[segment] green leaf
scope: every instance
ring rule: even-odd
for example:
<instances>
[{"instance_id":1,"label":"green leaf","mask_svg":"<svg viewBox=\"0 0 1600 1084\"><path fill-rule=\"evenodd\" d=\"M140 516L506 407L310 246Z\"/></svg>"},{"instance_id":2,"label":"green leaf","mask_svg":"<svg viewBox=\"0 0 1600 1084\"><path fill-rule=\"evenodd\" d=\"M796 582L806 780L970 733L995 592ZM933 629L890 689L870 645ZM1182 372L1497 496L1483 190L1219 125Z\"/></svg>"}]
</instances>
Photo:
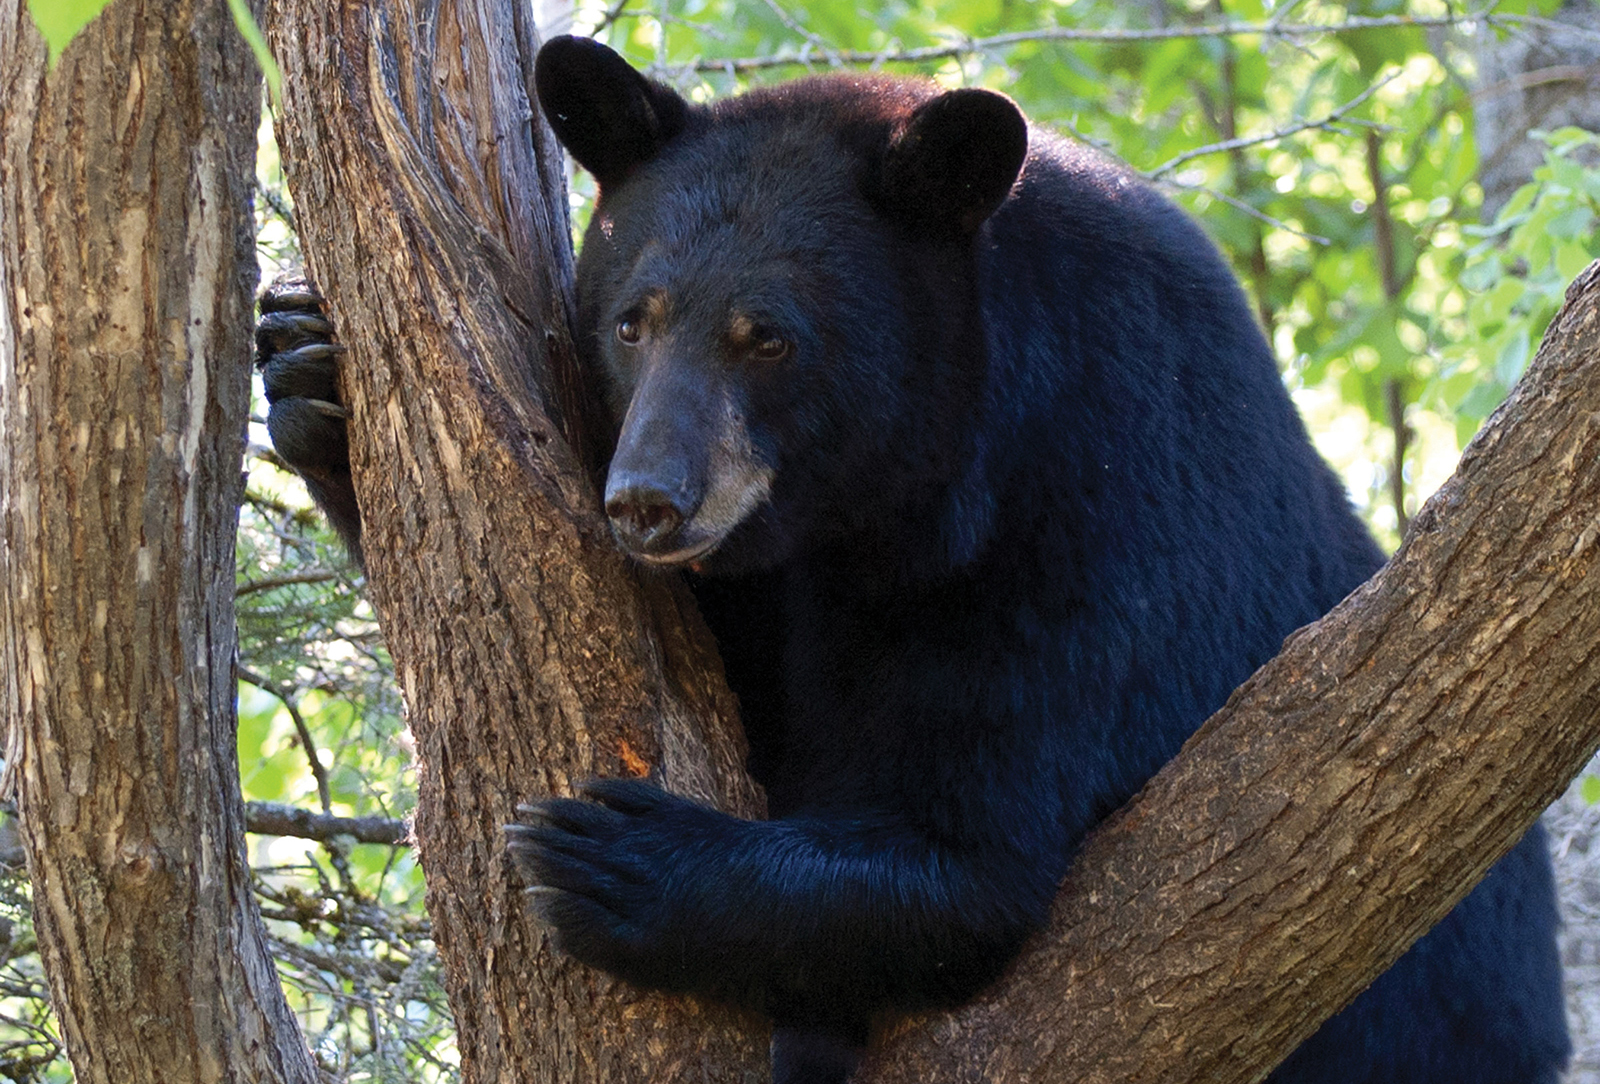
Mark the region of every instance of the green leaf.
<instances>
[{"instance_id":1,"label":"green leaf","mask_svg":"<svg viewBox=\"0 0 1600 1084\"><path fill-rule=\"evenodd\" d=\"M1386 64L1403 64L1412 53L1419 52L1425 41L1420 30L1395 27L1385 27L1352 32L1342 36L1342 42L1359 63L1361 74L1368 79L1374 78Z\"/></svg>"},{"instance_id":2,"label":"green leaf","mask_svg":"<svg viewBox=\"0 0 1600 1084\"><path fill-rule=\"evenodd\" d=\"M1468 264L1459 275L1459 283L1465 288L1475 291L1485 291L1496 285L1500 280L1502 273L1502 266L1499 260L1494 258L1478 259Z\"/></svg>"},{"instance_id":3,"label":"green leaf","mask_svg":"<svg viewBox=\"0 0 1600 1084\"><path fill-rule=\"evenodd\" d=\"M1568 158L1551 153L1547 155L1545 166L1535 176L1547 176L1552 183L1570 191L1580 191L1584 180L1584 167L1579 163Z\"/></svg>"},{"instance_id":4,"label":"green leaf","mask_svg":"<svg viewBox=\"0 0 1600 1084\"><path fill-rule=\"evenodd\" d=\"M1584 775L1581 782L1581 796L1586 803L1592 805L1600 804L1600 777L1589 775Z\"/></svg>"},{"instance_id":5,"label":"green leaf","mask_svg":"<svg viewBox=\"0 0 1600 1084\"><path fill-rule=\"evenodd\" d=\"M49 54L49 65L53 68L65 47L76 37L80 30L106 7L110 0L28 0L28 8L34 22L47 43Z\"/></svg>"},{"instance_id":6,"label":"green leaf","mask_svg":"<svg viewBox=\"0 0 1600 1084\"><path fill-rule=\"evenodd\" d=\"M1502 386L1510 387L1519 379L1526 367L1531 349L1529 330L1525 325L1514 328L1509 339L1501 350L1495 365L1495 376Z\"/></svg>"},{"instance_id":7,"label":"green leaf","mask_svg":"<svg viewBox=\"0 0 1600 1084\"><path fill-rule=\"evenodd\" d=\"M1435 390L1447 408L1454 410L1481 382L1478 373L1474 371L1463 370L1451 373L1436 385Z\"/></svg>"},{"instance_id":8,"label":"green leaf","mask_svg":"<svg viewBox=\"0 0 1600 1084\"><path fill-rule=\"evenodd\" d=\"M1497 382L1490 381L1476 385L1462 401L1457 410L1458 420L1469 422L1471 426L1465 430L1467 439L1475 432L1477 427L1499 404L1505 398L1506 388ZM1463 438L1458 441L1464 446L1467 440ZM1458 438L1461 431L1458 426Z\"/></svg>"},{"instance_id":9,"label":"green leaf","mask_svg":"<svg viewBox=\"0 0 1600 1084\"><path fill-rule=\"evenodd\" d=\"M1496 216L1497 225L1507 224L1513 219L1525 213L1539 195L1540 185L1534 181L1521 186Z\"/></svg>"},{"instance_id":10,"label":"green leaf","mask_svg":"<svg viewBox=\"0 0 1600 1084\"><path fill-rule=\"evenodd\" d=\"M281 87L282 81L280 71L272 55L262 32L244 0L227 0L236 27L249 45L262 72L268 88L274 110L281 113L282 108Z\"/></svg>"},{"instance_id":11,"label":"green leaf","mask_svg":"<svg viewBox=\"0 0 1600 1084\"><path fill-rule=\"evenodd\" d=\"M1561 156L1567 156L1580 148L1593 145L1597 140L1596 135L1583 129L1571 126L1567 126L1551 131L1530 133L1536 135L1552 148L1552 153Z\"/></svg>"},{"instance_id":12,"label":"green leaf","mask_svg":"<svg viewBox=\"0 0 1600 1084\"><path fill-rule=\"evenodd\" d=\"M1586 239L1591 235L1595 218L1594 212L1587 206L1579 204L1566 207L1553 217L1548 224L1548 234L1559 240L1568 241Z\"/></svg>"},{"instance_id":13,"label":"green leaf","mask_svg":"<svg viewBox=\"0 0 1600 1084\"><path fill-rule=\"evenodd\" d=\"M1559 276L1564 281L1569 281L1585 270L1593 258L1592 253L1582 244L1570 244L1559 246L1556 251L1555 266Z\"/></svg>"},{"instance_id":14,"label":"green leaf","mask_svg":"<svg viewBox=\"0 0 1600 1084\"><path fill-rule=\"evenodd\" d=\"M1483 297L1480 306L1480 324L1491 325L1503 323L1511 313L1513 309L1525 296L1527 288L1523 281L1511 277L1501 281Z\"/></svg>"}]
</instances>

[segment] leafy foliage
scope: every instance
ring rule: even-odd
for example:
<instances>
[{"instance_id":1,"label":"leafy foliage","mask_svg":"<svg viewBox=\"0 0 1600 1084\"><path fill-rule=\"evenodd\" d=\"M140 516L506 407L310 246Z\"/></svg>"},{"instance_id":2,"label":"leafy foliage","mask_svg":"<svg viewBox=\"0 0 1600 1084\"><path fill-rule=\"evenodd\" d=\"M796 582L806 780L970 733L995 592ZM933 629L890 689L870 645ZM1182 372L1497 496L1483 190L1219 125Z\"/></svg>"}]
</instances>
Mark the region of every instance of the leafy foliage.
<instances>
[{"instance_id":1,"label":"leafy foliage","mask_svg":"<svg viewBox=\"0 0 1600 1084\"><path fill-rule=\"evenodd\" d=\"M1501 210L1491 228L1465 230L1466 236L1482 238L1463 254L1459 282L1465 293L1465 322L1477 332L1447 351L1438 393L1456 413L1458 437L1465 441L1522 374L1537 344L1537 330L1546 326L1561 304L1569 282L1600 254L1595 228L1600 212L1600 172L1581 164L1580 155L1600 145L1600 136L1570 127L1553 133L1534 133L1548 145L1545 162Z\"/></svg>"},{"instance_id":2,"label":"leafy foliage","mask_svg":"<svg viewBox=\"0 0 1600 1084\"><path fill-rule=\"evenodd\" d=\"M28 0L27 6L34 23L46 41L52 67L65 48L89 22L93 20L108 4L110 0Z\"/></svg>"},{"instance_id":3,"label":"leafy foliage","mask_svg":"<svg viewBox=\"0 0 1600 1084\"><path fill-rule=\"evenodd\" d=\"M240 521L236 602L240 636L239 756L244 799L284 804L342 816L404 819L416 804L410 752L391 664L358 576L314 512L299 480L279 467L267 448L252 443L250 475ZM452 1035L425 912L421 872L410 849L335 837L324 842L256 834L250 848L257 889L287 993L327 1078L339 1081L448 1081L456 1077Z\"/></svg>"}]
</instances>

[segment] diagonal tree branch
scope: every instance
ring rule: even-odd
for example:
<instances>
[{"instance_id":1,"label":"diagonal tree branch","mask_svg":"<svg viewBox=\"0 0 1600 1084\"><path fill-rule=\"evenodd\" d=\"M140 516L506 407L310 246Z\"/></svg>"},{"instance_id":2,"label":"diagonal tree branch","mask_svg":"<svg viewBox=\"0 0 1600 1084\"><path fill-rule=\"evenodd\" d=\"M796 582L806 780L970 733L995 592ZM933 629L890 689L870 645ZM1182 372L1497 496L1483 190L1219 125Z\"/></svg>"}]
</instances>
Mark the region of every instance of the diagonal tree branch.
<instances>
[{"instance_id":1,"label":"diagonal tree branch","mask_svg":"<svg viewBox=\"0 0 1600 1084\"><path fill-rule=\"evenodd\" d=\"M1205 145L1188 150L1147 172L1146 176L1158 182L1190 161L1212 154L1229 152L1274 142L1308 130L1329 128L1337 124L1394 79L1398 73L1370 85L1357 96L1319 117L1297 121L1269 132L1235 138Z\"/></svg>"},{"instance_id":2,"label":"diagonal tree branch","mask_svg":"<svg viewBox=\"0 0 1600 1084\"><path fill-rule=\"evenodd\" d=\"M270 694L283 704L290 716L316 786L320 805L325 815L331 807L331 791L326 769L321 762L315 741L307 723L298 706L298 698L292 690L281 687L270 679L240 665L237 669L237 675L240 680Z\"/></svg>"}]
</instances>

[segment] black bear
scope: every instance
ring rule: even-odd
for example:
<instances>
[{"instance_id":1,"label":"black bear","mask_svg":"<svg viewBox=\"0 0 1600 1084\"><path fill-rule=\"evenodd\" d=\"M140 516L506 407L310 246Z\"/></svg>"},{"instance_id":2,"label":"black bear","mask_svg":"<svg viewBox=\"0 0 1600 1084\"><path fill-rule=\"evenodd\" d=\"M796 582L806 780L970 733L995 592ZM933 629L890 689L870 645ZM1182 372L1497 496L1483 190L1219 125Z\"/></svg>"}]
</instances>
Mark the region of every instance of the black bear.
<instances>
[{"instance_id":1,"label":"black bear","mask_svg":"<svg viewBox=\"0 0 1600 1084\"><path fill-rule=\"evenodd\" d=\"M511 852L560 948L641 986L722 998L771 1015L778 1084L844 1081L883 1013L957 1005L994 980L1039 925L1083 835L1133 793L1291 630L1321 615L1383 561L1308 439L1239 286L1200 229L1123 167L1035 128L1001 94L875 77L814 78L694 106L593 41L559 37L540 52L535 81L544 116L600 189L579 262L579 336L585 361L603 380L615 428L604 502L621 546L646 566L687 567L743 708L753 772L769 793L770 821L740 821L635 781L590 783L582 800L545 800L509 831ZM1551 867L1536 828L1444 922L1274 1073L1275 1083L1554 1084L1567 1056ZM290 307L262 326L261 348L285 457L328 486L349 485L323 328ZM325 496L350 534L353 503Z\"/></svg>"}]
</instances>

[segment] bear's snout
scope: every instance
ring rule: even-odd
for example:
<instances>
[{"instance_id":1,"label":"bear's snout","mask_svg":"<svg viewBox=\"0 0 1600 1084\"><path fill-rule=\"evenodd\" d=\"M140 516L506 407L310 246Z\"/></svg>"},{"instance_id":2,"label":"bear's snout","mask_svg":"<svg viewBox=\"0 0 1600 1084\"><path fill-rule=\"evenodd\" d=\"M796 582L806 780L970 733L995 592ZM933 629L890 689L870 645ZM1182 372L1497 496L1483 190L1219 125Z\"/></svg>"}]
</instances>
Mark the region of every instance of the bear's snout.
<instances>
[{"instance_id":1,"label":"bear's snout","mask_svg":"<svg viewBox=\"0 0 1600 1084\"><path fill-rule=\"evenodd\" d=\"M609 485L605 508L613 529L620 541L628 551L643 555L671 550L674 537L694 511L693 507L682 507L664 490L647 481L629 479L618 485Z\"/></svg>"}]
</instances>

